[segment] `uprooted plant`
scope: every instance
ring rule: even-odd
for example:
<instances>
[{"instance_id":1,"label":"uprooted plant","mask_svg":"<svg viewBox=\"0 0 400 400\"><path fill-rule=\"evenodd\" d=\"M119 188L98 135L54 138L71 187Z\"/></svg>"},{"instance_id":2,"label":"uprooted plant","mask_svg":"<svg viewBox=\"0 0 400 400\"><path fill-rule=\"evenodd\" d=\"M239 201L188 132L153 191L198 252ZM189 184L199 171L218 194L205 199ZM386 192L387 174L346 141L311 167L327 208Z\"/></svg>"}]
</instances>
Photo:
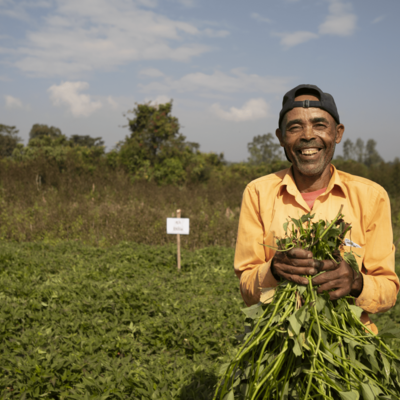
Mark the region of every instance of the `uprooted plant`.
<instances>
[{"instance_id":1,"label":"uprooted plant","mask_svg":"<svg viewBox=\"0 0 400 400\"><path fill-rule=\"evenodd\" d=\"M348 296L331 302L328 293L318 294L312 283L312 277L308 276L309 285L302 286L286 281L269 290L270 300L243 310L247 316L243 344L232 361L221 368L222 378L213 399L228 400L239 399L248 400L271 399L287 400L294 399L330 399L347 400L400 399L400 360L385 342L384 337L396 337L398 332L392 328L376 337L360 320L362 309L354 305L354 297ZM344 237L351 232L351 225L343 221L342 206L335 219L329 223L323 220L312 222L314 215L306 214L299 219L289 218L284 224L285 237L277 239L277 251L287 251L295 247L311 250L316 260L331 259L339 263L343 258L356 273L360 273L354 252L344 252L344 245L353 243Z\"/></svg>"}]
</instances>

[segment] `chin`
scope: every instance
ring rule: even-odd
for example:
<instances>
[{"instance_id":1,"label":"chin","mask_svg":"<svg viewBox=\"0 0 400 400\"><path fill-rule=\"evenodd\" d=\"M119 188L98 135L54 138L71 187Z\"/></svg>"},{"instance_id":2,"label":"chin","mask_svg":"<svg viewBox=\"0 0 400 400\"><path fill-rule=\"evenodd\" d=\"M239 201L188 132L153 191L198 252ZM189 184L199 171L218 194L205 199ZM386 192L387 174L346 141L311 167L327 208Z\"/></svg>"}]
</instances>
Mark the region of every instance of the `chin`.
<instances>
[{"instance_id":1,"label":"chin","mask_svg":"<svg viewBox=\"0 0 400 400\"><path fill-rule=\"evenodd\" d=\"M295 168L303 175L310 176L318 176L322 174L330 163L318 164L305 163L301 162L297 162L295 163L294 164Z\"/></svg>"}]
</instances>

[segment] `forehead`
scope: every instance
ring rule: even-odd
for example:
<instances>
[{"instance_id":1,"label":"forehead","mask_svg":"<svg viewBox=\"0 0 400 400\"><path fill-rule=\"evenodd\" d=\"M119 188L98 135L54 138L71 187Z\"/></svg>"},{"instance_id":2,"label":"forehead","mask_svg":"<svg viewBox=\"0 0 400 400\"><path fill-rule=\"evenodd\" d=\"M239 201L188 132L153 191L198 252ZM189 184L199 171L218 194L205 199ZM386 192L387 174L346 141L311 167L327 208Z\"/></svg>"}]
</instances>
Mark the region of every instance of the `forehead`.
<instances>
[{"instance_id":1,"label":"forehead","mask_svg":"<svg viewBox=\"0 0 400 400\"><path fill-rule=\"evenodd\" d=\"M286 113L284 121L285 125L289 122L293 120L301 120L304 124L316 118L325 118L330 123L334 123L335 121L333 117L326 111L319 108L310 108L296 107Z\"/></svg>"}]
</instances>

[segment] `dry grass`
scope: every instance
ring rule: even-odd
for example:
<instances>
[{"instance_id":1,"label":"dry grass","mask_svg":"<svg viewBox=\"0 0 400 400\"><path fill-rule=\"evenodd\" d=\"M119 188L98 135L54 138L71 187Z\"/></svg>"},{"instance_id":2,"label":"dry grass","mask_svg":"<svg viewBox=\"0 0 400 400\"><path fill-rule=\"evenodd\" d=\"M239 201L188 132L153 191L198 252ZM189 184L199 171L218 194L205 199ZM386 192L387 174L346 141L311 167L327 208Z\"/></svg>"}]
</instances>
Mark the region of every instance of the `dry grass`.
<instances>
[{"instance_id":1,"label":"dry grass","mask_svg":"<svg viewBox=\"0 0 400 400\"><path fill-rule=\"evenodd\" d=\"M40 183L35 165L26 166L11 166L1 170L0 205L0 239L16 241L39 241L78 240L86 243L104 246L123 241L152 244L164 244L176 241L176 236L166 234L166 218L174 216L177 209L182 208L182 217L188 217L191 221L191 235L182 237L182 246L193 249L211 245L233 246L235 241L240 203L244 185L200 185L184 187L160 186L151 183L139 182L132 182L129 176L122 171L111 171L99 168L91 173L60 173L49 169Z\"/></svg>"},{"instance_id":2,"label":"dry grass","mask_svg":"<svg viewBox=\"0 0 400 400\"><path fill-rule=\"evenodd\" d=\"M66 240L75 240L94 245L107 246L123 241L160 245L176 242L175 235L166 235L166 218L175 216L175 212L178 208L182 209L182 217L190 217L191 231L190 236L182 236L182 246L188 249L193 249L215 245L231 247L235 244L241 199L246 183L257 176L247 176L238 169L234 172L204 184L181 187L161 186L146 182L133 182L130 176L123 171L113 170L104 164L91 169L77 166L73 163L66 162L61 173L57 163L52 164L47 161L36 160L29 163L10 163L0 162L0 239L19 242L34 241L56 242ZM392 199L393 223L395 230L395 242L400 240L400 200Z\"/></svg>"}]
</instances>

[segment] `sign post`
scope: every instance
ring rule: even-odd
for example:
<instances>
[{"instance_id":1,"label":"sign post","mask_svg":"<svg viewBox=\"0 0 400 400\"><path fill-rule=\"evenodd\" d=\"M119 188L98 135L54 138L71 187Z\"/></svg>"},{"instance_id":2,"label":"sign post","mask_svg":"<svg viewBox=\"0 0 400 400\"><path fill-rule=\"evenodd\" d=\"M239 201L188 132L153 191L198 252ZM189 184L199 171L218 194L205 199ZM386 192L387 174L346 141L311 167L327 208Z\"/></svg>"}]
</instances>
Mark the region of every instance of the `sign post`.
<instances>
[{"instance_id":1,"label":"sign post","mask_svg":"<svg viewBox=\"0 0 400 400\"><path fill-rule=\"evenodd\" d=\"M177 234L177 267L179 271L181 268L181 256L180 235L189 235L189 222L190 222L188 218L181 218L181 211L179 208L176 212L177 218L167 218L167 234Z\"/></svg>"},{"instance_id":2,"label":"sign post","mask_svg":"<svg viewBox=\"0 0 400 400\"><path fill-rule=\"evenodd\" d=\"M177 234L177 269L180 270L181 268L181 259L180 242L180 234ZM181 219L181 209L176 210L177 218Z\"/></svg>"}]
</instances>

